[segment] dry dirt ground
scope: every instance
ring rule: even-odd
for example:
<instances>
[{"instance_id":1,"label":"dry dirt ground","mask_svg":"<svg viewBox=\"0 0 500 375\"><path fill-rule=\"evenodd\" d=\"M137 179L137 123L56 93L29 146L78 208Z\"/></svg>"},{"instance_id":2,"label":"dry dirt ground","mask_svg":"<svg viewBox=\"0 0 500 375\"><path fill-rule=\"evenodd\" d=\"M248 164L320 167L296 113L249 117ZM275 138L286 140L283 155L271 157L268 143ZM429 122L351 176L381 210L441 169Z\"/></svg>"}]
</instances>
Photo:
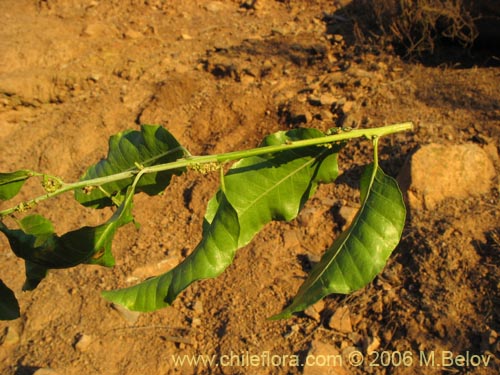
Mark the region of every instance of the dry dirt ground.
<instances>
[{"instance_id":1,"label":"dry dirt ground","mask_svg":"<svg viewBox=\"0 0 500 375\"><path fill-rule=\"evenodd\" d=\"M118 263L112 270L91 265L52 271L34 292L21 292L24 276L23 263L12 255L5 237L0 239L0 277L15 291L21 304L22 318L0 324L0 374L56 373L61 374L358 374L498 374L500 367L499 220L498 179L487 193L460 199L447 199L431 209L410 209L403 238L382 274L366 288L348 296L331 296L313 310L284 321L265 320L288 304L314 259L329 246L344 224L341 207L359 204L358 182L361 166L371 161L371 151L366 142L354 141L342 151L338 184L322 187L294 222L269 224L250 245L239 251L233 264L217 279L192 284L169 308L135 317L123 315L100 297L100 290L127 286L154 272L156 266L171 267L187 255L200 239L205 204L218 187L218 176L192 173L174 179L162 197L137 196L134 212L142 227L126 226L119 231L113 248ZM410 153L429 142L450 145L475 143L492 155L498 152L500 116L500 73L497 56L477 59L471 68L458 64L429 66L421 62L409 62L391 53L353 46L348 21L335 1L253 1L95 0L0 0L0 171L28 168L63 176L67 181L79 179L87 167L106 155L109 136L144 123L165 125L195 155L255 147L265 134L298 126L326 129L338 125L368 127L413 120L416 131L385 138L380 152L386 172L396 177ZM217 366L174 363L172 355L241 355L299 356L303 361L308 353L339 353L347 357L355 350L410 354L414 360L406 366L384 362L372 355L358 368L345 361L344 368L274 365L262 361L258 366ZM55 222L59 233L85 225L97 225L111 214L79 207L69 194L40 205L36 210ZM441 362L442 353L468 356L469 362ZM487 366L469 361L473 355L491 359ZM37 187L29 184L20 196L26 198L36 193ZM435 352L434 366L428 359Z\"/></svg>"}]
</instances>

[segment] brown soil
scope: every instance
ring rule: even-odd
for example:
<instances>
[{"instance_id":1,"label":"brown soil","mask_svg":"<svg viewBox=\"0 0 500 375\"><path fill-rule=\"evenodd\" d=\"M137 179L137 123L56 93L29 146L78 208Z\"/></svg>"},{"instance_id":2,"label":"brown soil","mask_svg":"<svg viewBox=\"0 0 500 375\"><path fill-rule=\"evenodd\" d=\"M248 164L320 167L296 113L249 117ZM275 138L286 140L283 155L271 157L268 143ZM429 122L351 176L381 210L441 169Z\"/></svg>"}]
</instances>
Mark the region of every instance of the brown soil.
<instances>
[{"instance_id":1,"label":"brown soil","mask_svg":"<svg viewBox=\"0 0 500 375\"><path fill-rule=\"evenodd\" d=\"M164 124L194 155L255 147L265 134L301 125L326 129L336 125L375 127L408 120L416 123L416 131L383 139L382 164L389 174L397 175L408 155L420 145L432 142L454 144L474 142L496 153L500 132L500 69L479 64L470 69L409 63L390 53L348 45L351 35L342 35L344 18L336 13L340 6L331 1L190 1L2 0L0 26L0 170L35 169L75 180L106 153L109 136L144 123ZM351 374L436 374L445 373L498 374L500 367L500 301L498 180L490 193L463 200L449 199L432 210L410 211L403 239L382 274L371 285L349 296L328 296L317 317L300 314L286 321L265 320L289 303L310 266L309 261L326 250L345 222L338 216L341 205L355 206L359 199L357 184L362 166L371 160L370 145L355 140L342 153L340 168L344 171L337 184L322 187L294 222L269 224L250 245L239 251L233 264L217 279L200 282L187 289L169 308L128 321L99 296L101 290L132 285L131 278L165 259L175 265L198 243L206 203L218 187L218 176L192 173L175 178L161 197L137 196L134 213L141 229L128 225L119 232L113 247L118 265L112 269L88 266L52 271L34 292L20 292L24 279L23 263L12 254L4 237L0 238L1 279L17 293L23 316L12 322L0 322L0 374L31 374L39 368L50 368L60 374L301 374L302 367L174 365L172 355L226 355L238 353L305 356L312 342L324 342L344 353L354 348L413 352L412 366L345 366ZM36 210L56 223L58 232L102 222L111 212L83 209L68 195L41 204ZM492 355L488 366L419 366L419 352ZM352 329L342 332L328 326L330 316L343 305L349 308ZM20 198L36 195L37 187L29 183Z\"/></svg>"}]
</instances>

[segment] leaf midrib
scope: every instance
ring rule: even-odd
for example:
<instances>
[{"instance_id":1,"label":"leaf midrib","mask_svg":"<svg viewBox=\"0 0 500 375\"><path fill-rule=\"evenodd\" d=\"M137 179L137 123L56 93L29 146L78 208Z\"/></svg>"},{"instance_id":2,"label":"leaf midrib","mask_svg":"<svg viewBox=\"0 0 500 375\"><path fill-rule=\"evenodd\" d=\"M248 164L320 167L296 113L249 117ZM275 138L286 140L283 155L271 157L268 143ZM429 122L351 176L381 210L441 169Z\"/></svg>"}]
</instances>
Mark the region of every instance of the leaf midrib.
<instances>
[{"instance_id":1,"label":"leaf midrib","mask_svg":"<svg viewBox=\"0 0 500 375\"><path fill-rule=\"evenodd\" d=\"M292 176L297 174L297 173L317 160L320 155L321 156L324 152L324 151L317 155L319 156L314 156L311 160L301 165L299 168L295 169L290 173L286 175L275 184L261 194L256 197L244 210L237 212L244 216L248 210L256 205L262 199L266 196L273 190L277 188Z\"/></svg>"},{"instance_id":2,"label":"leaf midrib","mask_svg":"<svg viewBox=\"0 0 500 375\"><path fill-rule=\"evenodd\" d=\"M323 268L321 272L308 284L308 288L313 285L317 283L323 276L337 257L344 247L346 243L351 236L353 231L361 217L366 207L366 203L371 195L371 190L374 181L378 172L378 165L373 167L374 172L371 177L369 185L367 189L367 194L360 210L356 215L348 230L346 235L342 243L338 246L338 250L333 254L331 258Z\"/></svg>"}]
</instances>

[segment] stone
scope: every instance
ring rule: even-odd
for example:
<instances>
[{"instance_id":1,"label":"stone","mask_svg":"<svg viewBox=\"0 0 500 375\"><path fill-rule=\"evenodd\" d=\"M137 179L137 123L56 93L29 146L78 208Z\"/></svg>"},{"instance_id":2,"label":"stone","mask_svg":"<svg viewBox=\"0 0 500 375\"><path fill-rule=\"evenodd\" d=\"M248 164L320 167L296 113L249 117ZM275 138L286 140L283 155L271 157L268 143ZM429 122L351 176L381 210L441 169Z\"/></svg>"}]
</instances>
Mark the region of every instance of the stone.
<instances>
[{"instance_id":1,"label":"stone","mask_svg":"<svg viewBox=\"0 0 500 375\"><path fill-rule=\"evenodd\" d=\"M109 26L104 23L99 22L95 23L91 23L85 26L80 34L85 37L93 37L106 35L108 34Z\"/></svg>"},{"instance_id":2,"label":"stone","mask_svg":"<svg viewBox=\"0 0 500 375\"><path fill-rule=\"evenodd\" d=\"M39 368L32 374L35 375L59 375L62 373L57 372L57 371L50 368Z\"/></svg>"},{"instance_id":3,"label":"stone","mask_svg":"<svg viewBox=\"0 0 500 375\"><path fill-rule=\"evenodd\" d=\"M304 314L310 318L316 321L320 321L321 319L320 313L313 307L315 306L309 306L304 310Z\"/></svg>"},{"instance_id":4,"label":"stone","mask_svg":"<svg viewBox=\"0 0 500 375\"><path fill-rule=\"evenodd\" d=\"M112 309L117 312L119 316L125 320L131 325L135 324L138 319L141 313L137 311L133 311L129 310L122 306L118 304L111 304Z\"/></svg>"},{"instance_id":5,"label":"stone","mask_svg":"<svg viewBox=\"0 0 500 375\"><path fill-rule=\"evenodd\" d=\"M343 35L339 34L334 34L333 37L334 42L339 43L343 41L344 40Z\"/></svg>"},{"instance_id":6,"label":"stone","mask_svg":"<svg viewBox=\"0 0 500 375\"><path fill-rule=\"evenodd\" d=\"M347 307L340 307L335 310L328 323L328 327L339 332L344 333L350 333L353 331L349 308Z\"/></svg>"},{"instance_id":7,"label":"stone","mask_svg":"<svg viewBox=\"0 0 500 375\"><path fill-rule=\"evenodd\" d=\"M194 302L192 306L193 311L198 314L202 314L204 310L203 307L203 303L199 300L198 300Z\"/></svg>"},{"instance_id":8,"label":"stone","mask_svg":"<svg viewBox=\"0 0 500 375\"><path fill-rule=\"evenodd\" d=\"M324 309L325 307L325 303L323 300L319 300L319 301L312 305L308 307L304 310L304 314L314 320L319 322L321 319L321 313Z\"/></svg>"},{"instance_id":9,"label":"stone","mask_svg":"<svg viewBox=\"0 0 500 375\"><path fill-rule=\"evenodd\" d=\"M342 220L342 230L343 230L347 229L356 215L359 209L359 207L357 208L344 205L340 207L338 214L339 215L341 220Z\"/></svg>"},{"instance_id":10,"label":"stone","mask_svg":"<svg viewBox=\"0 0 500 375\"><path fill-rule=\"evenodd\" d=\"M308 98L308 102L312 105L317 106L321 105L321 100L319 96L315 95L309 95Z\"/></svg>"},{"instance_id":11,"label":"stone","mask_svg":"<svg viewBox=\"0 0 500 375\"><path fill-rule=\"evenodd\" d=\"M343 103L342 108L343 113L346 114L352 111L355 106L355 102L353 101L345 101L347 102Z\"/></svg>"},{"instance_id":12,"label":"stone","mask_svg":"<svg viewBox=\"0 0 500 375\"><path fill-rule=\"evenodd\" d=\"M131 29L127 29L129 30L125 31L124 36L127 39L137 39L143 37L143 34L140 32L136 30Z\"/></svg>"},{"instance_id":13,"label":"stone","mask_svg":"<svg viewBox=\"0 0 500 375\"><path fill-rule=\"evenodd\" d=\"M325 121L329 121L333 119L333 115L331 111L323 109L323 110L320 111L320 115L321 119Z\"/></svg>"},{"instance_id":14,"label":"stone","mask_svg":"<svg viewBox=\"0 0 500 375\"><path fill-rule=\"evenodd\" d=\"M365 351L366 353L370 353L377 350L379 348L381 343L379 338L376 336L372 337L370 337L366 339L365 344L366 349Z\"/></svg>"},{"instance_id":15,"label":"stone","mask_svg":"<svg viewBox=\"0 0 500 375\"><path fill-rule=\"evenodd\" d=\"M487 193L492 188L492 181L496 174L493 162L481 147L472 143L460 145L446 145L433 143L422 147L409 157L398 178L401 187L412 210L433 209L442 201L449 198L462 199Z\"/></svg>"},{"instance_id":16,"label":"stone","mask_svg":"<svg viewBox=\"0 0 500 375\"><path fill-rule=\"evenodd\" d=\"M283 242L283 247L288 250L300 247L300 243L299 238L297 235L296 231L291 229L286 231L282 234Z\"/></svg>"},{"instance_id":17,"label":"stone","mask_svg":"<svg viewBox=\"0 0 500 375\"><path fill-rule=\"evenodd\" d=\"M4 347L13 346L17 344L19 342L20 338L18 331L14 328L10 326L9 326L5 329L5 333L0 338L0 347Z\"/></svg>"},{"instance_id":18,"label":"stone","mask_svg":"<svg viewBox=\"0 0 500 375\"><path fill-rule=\"evenodd\" d=\"M202 322L200 318L193 318L191 322L191 326L194 327L200 327L202 324Z\"/></svg>"},{"instance_id":19,"label":"stone","mask_svg":"<svg viewBox=\"0 0 500 375\"><path fill-rule=\"evenodd\" d=\"M346 375L350 373L343 367L344 361L341 354L336 347L330 344L323 343L322 341L317 340L313 340L309 349L302 373L305 375Z\"/></svg>"},{"instance_id":20,"label":"stone","mask_svg":"<svg viewBox=\"0 0 500 375\"><path fill-rule=\"evenodd\" d=\"M176 256L170 256L165 259L159 262L145 265L137 268L132 272L131 276L128 277L126 281L130 283L135 282L159 275L164 273L175 267L176 265L180 263L180 257Z\"/></svg>"},{"instance_id":21,"label":"stone","mask_svg":"<svg viewBox=\"0 0 500 375\"><path fill-rule=\"evenodd\" d=\"M330 106L336 102L336 97L331 94L325 93L323 94L321 94L319 100L320 100L320 104L324 106Z\"/></svg>"},{"instance_id":22,"label":"stone","mask_svg":"<svg viewBox=\"0 0 500 375\"><path fill-rule=\"evenodd\" d=\"M320 209L313 207L309 207L303 209L297 218L298 222L301 226L306 227L309 235L315 234L319 225L323 218L324 211Z\"/></svg>"},{"instance_id":23,"label":"stone","mask_svg":"<svg viewBox=\"0 0 500 375\"><path fill-rule=\"evenodd\" d=\"M225 4L219 1L212 1L204 6L205 9L210 12L215 13L222 11L225 7Z\"/></svg>"},{"instance_id":24,"label":"stone","mask_svg":"<svg viewBox=\"0 0 500 375\"><path fill-rule=\"evenodd\" d=\"M78 334L74 346L75 349L80 352L84 352L87 351L92 342L92 336L84 334Z\"/></svg>"}]
</instances>

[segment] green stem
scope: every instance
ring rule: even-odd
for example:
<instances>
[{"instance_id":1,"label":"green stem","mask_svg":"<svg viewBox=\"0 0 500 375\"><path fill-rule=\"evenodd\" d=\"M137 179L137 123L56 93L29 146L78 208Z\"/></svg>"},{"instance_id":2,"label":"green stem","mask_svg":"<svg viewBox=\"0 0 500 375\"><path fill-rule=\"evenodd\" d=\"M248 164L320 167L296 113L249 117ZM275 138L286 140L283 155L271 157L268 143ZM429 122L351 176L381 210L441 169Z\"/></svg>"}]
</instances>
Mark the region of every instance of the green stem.
<instances>
[{"instance_id":1,"label":"green stem","mask_svg":"<svg viewBox=\"0 0 500 375\"><path fill-rule=\"evenodd\" d=\"M366 129L356 129L322 137L300 140L285 144L269 146L212 155L198 156L189 156L170 163L135 169L103 177L69 183L62 183L61 187L54 191L35 198L15 207L0 211L0 218L20 210L21 207L31 207L42 201L56 196L69 191L87 187L93 187L116 181L127 179L135 176L150 173L155 173L170 170L183 168L189 166L207 164L211 163L222 164L227 162L265 154L270 154L283 151L311 146L318 146L325 145L346 140L365 137L370 139L413 129L413 125L410 121L403 123L376 128Z\"/></svg>"}]
</instances>

